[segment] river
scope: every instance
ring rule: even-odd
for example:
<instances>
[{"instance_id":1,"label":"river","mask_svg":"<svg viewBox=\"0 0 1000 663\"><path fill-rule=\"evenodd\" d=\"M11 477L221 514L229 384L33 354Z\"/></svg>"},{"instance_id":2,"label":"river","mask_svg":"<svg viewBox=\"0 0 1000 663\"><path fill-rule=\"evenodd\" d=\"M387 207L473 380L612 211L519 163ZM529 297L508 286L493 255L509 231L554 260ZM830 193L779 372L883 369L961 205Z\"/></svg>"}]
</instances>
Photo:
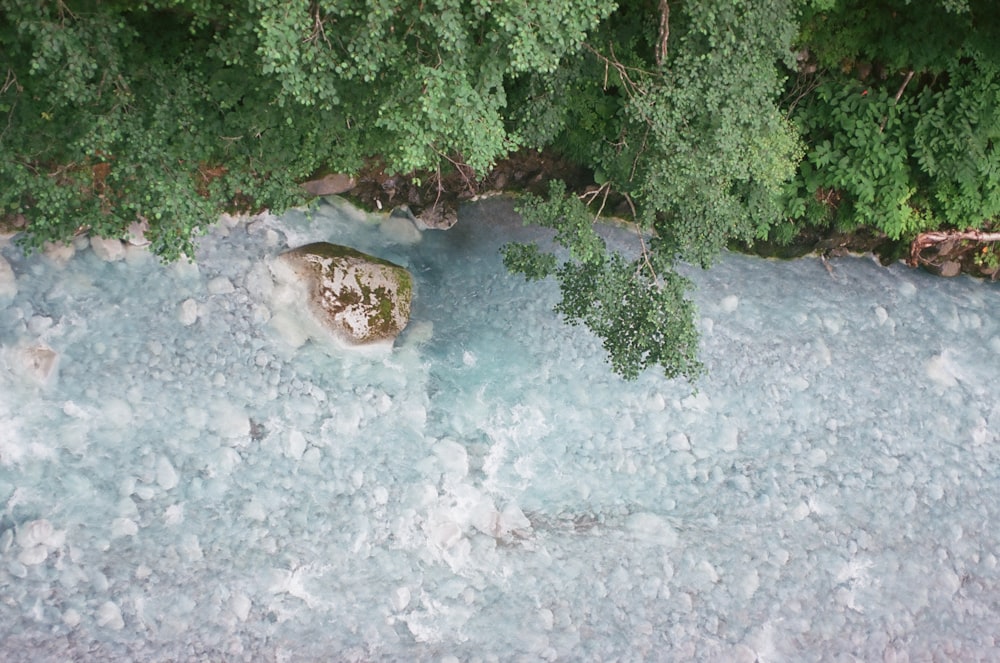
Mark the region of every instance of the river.
<instances>
[{"instance_id":1,"label":"river","mask_svg":"<svg viewBox=\"0 0 1000 663\"><path fill-rule=\"evenodd\" d=\"M1000 391L1000 286L963 277L947 280L862 257L778 262L727 253L710 270L684 269L693 282L707 375L692 385L649 372L628 383L611 373L598 339L552 314L559 288L505 273L497 250L504 241L534 237L502 198L465 205L453 230L418 233L401 220L378 221L340 203L214 226L200 241L196 261L165 266L138 248L109 263L81 244L73 259L23 254L10 242L0 249L14 276L0 281L0 644L3 661L535 661L611 661L996 660L1000 651ZM407 266L417 278L411 322L390 353L343 353L306 340L292 318L281 312L266 263L285 248L320 239L350 245ZM625 245L629 238L610 230L610 242Z\"/></svg>"}]
</instances>

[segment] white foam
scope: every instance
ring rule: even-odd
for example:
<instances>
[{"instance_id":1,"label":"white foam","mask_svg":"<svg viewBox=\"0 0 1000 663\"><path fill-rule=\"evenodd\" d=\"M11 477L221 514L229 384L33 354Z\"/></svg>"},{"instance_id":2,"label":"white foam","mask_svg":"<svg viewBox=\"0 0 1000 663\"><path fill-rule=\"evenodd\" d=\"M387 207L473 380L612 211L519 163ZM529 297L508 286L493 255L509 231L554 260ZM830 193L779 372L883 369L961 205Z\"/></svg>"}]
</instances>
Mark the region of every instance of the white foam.
<instances>
[{"instance_id":1,"label":"white foam","mask_svg":"<svg viewBox=\"0 0 1000 663\"><path fill-rule=\"evenodd\" d=\"M157 461L156 470L156 481L159 486L165 490L171 490L177 486L179 482L179 477L174 467L168 458L164 456L160 456Z\"/></svg>"},{"instance_id":2,"label":"white foam","mask_svg":"<svg viewBox=\"0 0 1000 663\"><path fill-rule=\"evenodd\" d=\"M223 295L232 293L236 290L233 284L226 276L218 276L208 281L207 286L208 292L213 295Z\"/></svg>"},{"instance_id":3,"label":"white foam","mask_svg":"<svg viewBox=\"0 0 1000 663\"><path fill-rule=\"evenodd\" d=\"M98 626L112 630L118 631L123 629L125 625L121 611L118 605L111 601L106 601L99 606L95 615L95 619Z\"/></svg>"},{"instance_id":4,"label":"white foam","mask_svg":"<svg viewBox=\"0 0 1000 663\"><path fill-rule=\"evenodd\" d=\"M515 219L493 211L412 245L386 241L382 228L319 205L309 219L301 211L218 237L199 237L198 265L162 266L149 258L110 265L79 257L61 266L44 257L25 257L11 244L0 249L20 276L14 300L0 300L0 585L0 623L29 625L4 641L4 655L21 660L189 658L323 660L333 651L343 659L570 660L790 660L838 657L846 641L861 660L911 656L989 660L1000 622L982 601L996 593L998 534L981 523L1000 520L993 448L1000 409L994 386L1000 337L996 324L997 289L962 279L942 283L897 266L886 269L845 259L834 282L813 263L760 261L727 254L709 271L690 270L697 306L714 320L700 350L710 372L694 386L665 380L653 371L626 382L610 373L599 339L551 314L560 292L555 282L532 283L503 273L497 250L502 240L533 236ZM281 297L266 265L285 229L302 241L333 240L413 265L419 288L411 322L397 349L376 360L322 349L305 334L294 351L273 331ZM40 344L58 353L58 378L41 385L14 366L10 350ZM222 275L235 290L210 297L210 281Z\"/></svg>"}]
</instances>

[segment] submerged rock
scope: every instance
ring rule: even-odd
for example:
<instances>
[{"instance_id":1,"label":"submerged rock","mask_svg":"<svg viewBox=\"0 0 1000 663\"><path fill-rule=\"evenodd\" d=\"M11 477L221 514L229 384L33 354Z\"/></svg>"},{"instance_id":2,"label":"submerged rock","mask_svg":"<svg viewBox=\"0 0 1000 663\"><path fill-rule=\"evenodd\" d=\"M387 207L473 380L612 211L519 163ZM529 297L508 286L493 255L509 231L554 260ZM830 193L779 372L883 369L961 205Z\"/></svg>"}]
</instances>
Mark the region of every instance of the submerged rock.
<instances>
[{"instance_id":1,"label":"submerged rock","mask_svg":"<svg viewBox=\"0 0 1000 663\"><path fill-rule=\"evenodd\" d=\"M104 238L93 235L90 239L90 246L94 253L102 260L106 262L113 262L124 259L125 255L125 249L121 240L113 238Z\"/></svg>"},{"instance_id":2,"label":"submerged rock","mask_svg":"<svg viewBox=\"0 0 1000 663\"><path fill-rule=\"evenodd\" d=\"M287 251L279 256L272 269L279 281L296 282L306 286L309 311L328 332L351 345L363 345L393 340L405 327L408 322L413 288L412 276L405 268L351 248L324 242L318 242Z\"/></svg>"},{"instance_id":3,"label":"submerged rock","mask_svg":"<svg viewBox=\"0 0 1000 663\"><path fill-rule=\"evenodd\" d=\"M5 349L0 358L0 368L4 365L16 375L18 375L30 383L42 386L50 384L54 379L59 364L59 354L42 342L17 346Z\"/></svg>"}]
</instances>

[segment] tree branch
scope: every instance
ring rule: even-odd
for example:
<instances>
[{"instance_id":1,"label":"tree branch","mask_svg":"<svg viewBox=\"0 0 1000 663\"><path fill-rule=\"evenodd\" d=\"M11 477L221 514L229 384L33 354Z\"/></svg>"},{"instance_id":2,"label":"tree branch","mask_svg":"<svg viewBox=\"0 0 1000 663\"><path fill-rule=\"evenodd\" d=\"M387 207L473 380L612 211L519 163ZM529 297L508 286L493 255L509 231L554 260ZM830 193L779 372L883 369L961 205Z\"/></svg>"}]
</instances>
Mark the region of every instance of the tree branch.
<instances>
[{"instance_id":1,"label":"tree branch","mask_svg":"<svg viewBox=\"0 0 1000 663\"><path fill-rule=\"evenodd\" d=\"M627 66L620 62L615 55L613 44L609 44L610 56L605 56L588 43L582 45L605 65L605 76L604 87L607 88L607 73L609 67L614 69L618 74L629 97L642 96L646 95L646 89L631 79L629 73L643 74L650 75L650 72L637 68Z\"/></svg>"},{"instance_id":2,"label":"tree branch","mask_svg":"<svg viewBox=\"0 0 1000 663\"><path fill-rule=\"evenodd\" d=\"M894 99L894 103L898 103L906 87L913 77L915 72L911 69L907 74L904 80L896 94Z\"/></svg>"},{"instance_id":3,"label":"tree branch","mask_svg":"<svg viewBox=\"0 0 1000 663\"><path fill-rule=\"evenodd\" d=\"M903 94L906 87L913 77L915 72L912 68L908 72L903 82L897 92L894 98L894 104L898 104ZM888 119L888 114L882 120L879 128L879 132L882 133L886 124Z\"/></svg>"},{"instance_id":4,"label":"tree branch","mask_svg":"<svg viewBox=\"0 0 1000 663\"><path fill-rule=\"evenodd\" d=\"M659 8L660 14L659 39L655 51L655 58L657 66L662 66L667 54L667 49L669 34L669 7L668 0L660 0Z\"/></svg>"}]
</instances>

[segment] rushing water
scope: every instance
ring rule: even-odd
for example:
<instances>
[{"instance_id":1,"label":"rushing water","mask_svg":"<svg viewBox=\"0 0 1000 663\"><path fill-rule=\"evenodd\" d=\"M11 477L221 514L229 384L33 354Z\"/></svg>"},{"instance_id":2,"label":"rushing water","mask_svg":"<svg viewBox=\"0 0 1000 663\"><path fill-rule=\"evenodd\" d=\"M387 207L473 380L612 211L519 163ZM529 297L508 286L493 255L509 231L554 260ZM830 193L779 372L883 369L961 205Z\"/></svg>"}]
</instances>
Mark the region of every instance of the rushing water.
<instances>
[{"instance_id":1,"label":"rushing water","mask_svg":"<svg viewBox=\"0 0 1000 663\"><path fill-rule=\"evenodd\" d=\"M1 249L17 280L0 276L0 655L3 661L701 660L726 661L881 660L996 660L1000 654L1000 391L1000 288L964 278L945 280L863 258L774 262L728 254L710 271L692 270L708 375L693 386L650 373L625 383L610 372L597 339L551 314L558 288L505 274L497 250L503 241L531 236L502 199L465 207L456 229L418 234L399 219L378 223L340 205L217 227L201 242L196 264L162 265L138 249L111 263L82 247L70 261ZM266 262L283 249L319 239L348 244L410 267L418 286L410 325L388 354L344 354L307 341L270 278Z\"/></svg>"}]
</instances>

